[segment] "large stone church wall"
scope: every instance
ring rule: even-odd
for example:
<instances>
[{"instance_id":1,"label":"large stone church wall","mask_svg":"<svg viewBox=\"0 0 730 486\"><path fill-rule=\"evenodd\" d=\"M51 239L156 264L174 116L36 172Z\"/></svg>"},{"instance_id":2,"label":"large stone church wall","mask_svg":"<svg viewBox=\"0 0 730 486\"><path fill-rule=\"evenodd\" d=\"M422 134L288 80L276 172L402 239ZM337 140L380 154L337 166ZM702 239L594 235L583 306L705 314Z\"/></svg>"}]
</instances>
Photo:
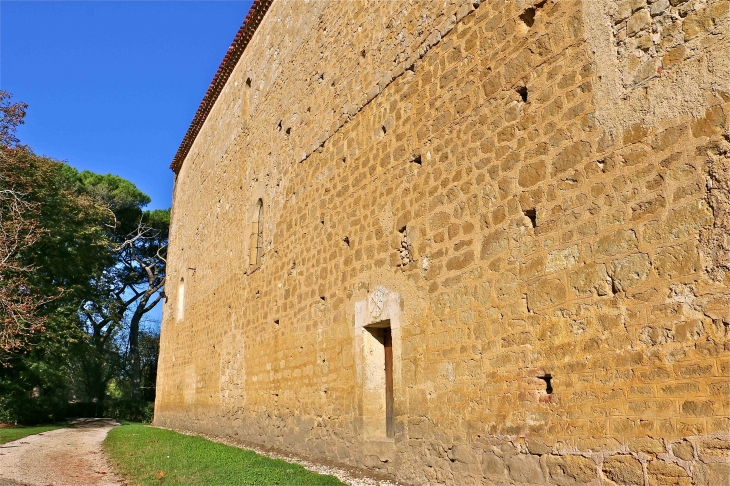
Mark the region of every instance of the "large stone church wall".
<instances>
[{"instance_id":1,"label":"large stone church wall","mask_svg":"<svg viewBox=\"0 0 730 486\"><path fill-rule=\"evenodd\" d=\"M156 425L212 434L369 469L412 484L726 484L730 475L730 179L730 22L726 0L552 0L400 2L275 0L227 83L176 178L155 419ZM370 367L366 326L388 321L392 330L394 426L392 437L373 438ZM263 203L263 254L261 264L250 264L251 233L259 198Z\"/></svg>"}]
</instances>

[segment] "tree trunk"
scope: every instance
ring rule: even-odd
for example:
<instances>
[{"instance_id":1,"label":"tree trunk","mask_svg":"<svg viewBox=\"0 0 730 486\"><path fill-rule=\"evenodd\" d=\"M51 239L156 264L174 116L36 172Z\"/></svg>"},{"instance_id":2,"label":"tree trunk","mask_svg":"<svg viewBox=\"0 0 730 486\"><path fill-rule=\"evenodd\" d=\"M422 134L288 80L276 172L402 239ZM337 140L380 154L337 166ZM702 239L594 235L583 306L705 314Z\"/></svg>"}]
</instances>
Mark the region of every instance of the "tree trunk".
<instances>
[{"instance_id":1,"label":"tree trunk","mask_svg":"<svg viewBox=\"0 0 730 486\"><path fill-rule=\"evenodd\" d=\"M129 336L128 344L129 344L131 393L134 400L138 400L142 399L141 384L141 368L139 346L139 329L142 318L146 312L148 303L152 295L145 292L138 302L133 315L130 321Z\"/></svg>"}]
</instances>

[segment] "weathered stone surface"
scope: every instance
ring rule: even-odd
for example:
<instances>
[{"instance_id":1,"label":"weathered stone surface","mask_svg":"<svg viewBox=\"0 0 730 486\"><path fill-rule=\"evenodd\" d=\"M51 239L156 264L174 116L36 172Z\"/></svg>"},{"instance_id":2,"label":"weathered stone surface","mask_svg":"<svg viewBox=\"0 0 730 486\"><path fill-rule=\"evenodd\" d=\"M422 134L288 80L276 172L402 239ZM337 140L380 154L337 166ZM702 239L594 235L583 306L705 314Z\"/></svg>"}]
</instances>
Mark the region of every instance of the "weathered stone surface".
<instances>
[{"instance_id":1,"label":"weathered stone surface","mask_svg":"<svg viewBox=\"0 0 730 486\"><path fill-rule=\"evenodd\" d=\"M527 439L526 443L529 453L535 455L540 455L549 454L552 450L552 448L541 441L536 439Z\"/></svg>"},{"instance_id":2,"label":"weathered stone surface","mask_svg":"<svg viewBox=\"0 0 730 486\"><path fill-rule=\"evenodd\" d=\"M707 461L722 459L730 459L730 440L722 439L712 438L703 440L699 443L698 450L698 454L702 460Z\"/></svg>"},{"instance_id":3,"label":"weathered stone surface","mask_svg":"<svg viewBox=\"0 0 730 486\"><path fill-rule=\"evenodd\" d=\"M660 460L653 460L647 465L648 481L650 486L689 486L693 483L691 479L683 468L675 464L668 463Z\"/></svg>"},{"instance_id":4,"label":"weathered stone surface","mask_svg":"<svg viewBox=\"0 0 730 486\"><path fill-rule=\"evenodd\" d=\"M586 161L591 152L591 146L589 142L581 141L570 145L558 154L553 161L553 174L564 172Z\"/></svg>"},{"instance_id":5,"label":"weathered stone surface","mask_svg":"<svg viewBox=\"0 0 730 486\"><path fill-rule=\"evenodd\" d=\"M602 264L587 264L573 270L569 275L569 285L577 294L582 296L589 295L593 295L604 296L610 294L612 289L609 276L606 270L606 266Z\"/></svg>"},{"instance_id":6,"label":"weathered stone surface","mask_svg":"<svg viewBox=\"0 0 730 486\"><path fill-rule=\"evenodd\" d=\"M538 456L522 455L509 456L505 460L509 473L510 478L518 484L544 484L545 480L540 465Z\"/></svg>"},{"instance_id":7,"label":"weathered stone surface","mask_svg":"<svg viewBox=\"0 0 730 486\"><path fill-rule=\"evenodd\" d=\"M644 478L642 465L639 460L632 456L626 455L615 455L604 459L601 468L604 476L608 479L619 485L644 485Z\"/></svg>"},{"instance_id":8,"label":"weathered stone surface","mask_svg":"<svg viewBox=\"0 0 730 486\"><path fill-rule=\"evenodd\" d=\"M727 485L730 477L730 463L712 463L708 464L698 463L693 471L693 479L696 486L712 486Z\"/></svg>"},{"instance_id":9,"label":"weathered stone surface","mask_svg":"<svg viewBox=\"0 0 730 486\"><path fill-rule=\"evenodd\" d=\"M613 287L618 291L624 292L640 284L646 280L651 269L651 263L647 254L640 253L612 261L609 266L609 273L613 282Z\"/></svg>"},{"instance_id":10,"label":"weathered stone surface","mask_svg":"<svg viewBox=\"0 0 730 486\"><path fill-rule=\"evenodd\" d=\"M695 273L700 270L699 254L696 245L692 242L688 242L683 244L674 246L661 248L657 250L653 263L657 273L661 277L670 278L674 278Z\"/></svg>"},{"instance_id":11,"label":"weathered stone surface","mask_svg":"<svg viewBox=\"0 0 730 486\"><path fill-rule=\"evenodd\" d=\"M662 440L649 437L639 437L628 440L628 445L631 451L636 452L642 452L648 454L657 454L666 452L666 448Z\"/></svg>"},{"instance_id":12,"label":"weathered stone surface","mask_svg":"<svg viewBox=\"0 0 730 486\"><path fill-rule=\"evenodd\" d=\"M674 443L671 448L674 455L679 458L686 461L690 461L694 459L694 449L692 445L689 441L685 440L680 442Z\"/></svg>"},{"instance_id":13,"label":"weathered stone surface","mask_svg":"<svg viewBox=\"0 0 730 486\"><path fill-rule=\"evenodd\" d=\"M227 81L207 114L196 119L200 129L176 173L154 423L162 426L230 436L297 454L369 468L408 484L630 483L638 478L640 460L653 483L716 482L728 457L721 442L730 428L730 349L727 337L730 300L730 145L727 135L730 108L727 0L430 1L298 2L274 0L237 62L220 72ZM391 326L393 422L386 427L385 326ZM262 202L261 226L256 220L258 200Z\"/></svg>"},{"instance_id":14,"label":"weathered stone surface","mask_svg":"<svg viewBox=\"0 0 730 486\"><path fill-rule=\"evenodd\" d=\"M483 453L481 462L483 475L486 478L492 480L502 480L506 479L506 472L507 470L506 465L502 458L501 458L492 452L488 451Z\"/></svg>"},{"instance_id":15,"label":"weathered stone surface","mask_svg":"<svg viewBox=\"0 0 730 486\"><path fill-rule=\"evenodd\" d=\"M528 287L527 298L528 307L531 309L538 309L558 304L564 302L566 298L566 290L564 285L560 280L552 278L543 278L536 283Z\"/></svg>"},{"instance_id":16,"label":"weathered stone surface","mask_svg":"<svg viewBox=\"0 0 730 486\"><path fill-rule=\"evenodd\" d=\"M594 461L586 457L570 455L560 456L550 455L546 457L546 464L549 474L551 482L563 486L592 482L597 479L597 467Z\"/></svg>"},{"instance_id":17,"label":"weathered stone surface","mask_svg":"<svg viewBox=\"0 0 730 486\"><path fill-rule=\"evenodd\" d=\"M472 464L476 462L476 460L472 450L468 447L461 444L457 444L452 447L447 456L448 456L450 460L459 462L467 464Z\"/></svg>"},{"instance_id":18,"label":"weathered stone surface","mask_svg":"<svg viewBox=\"0 0 730 486\"><path fill-rule=\"evenodd\" d=\"M596 244L595 249L596 256L613 256L632 251L638 249L638 242L635 230L617 230L600 238Z\"/></svg>"},{"instance_id":19,"label":"weathered stone surface","mask_svg":"<svg viewBox=\"0 0 730 486\"><path fill-rule=\"evenodd\" d=\"M545 179L546 175L546 165L544 161L540 161L525 166L520 169L518 177L518 182L520 186L526 188L534 186Z\"/></svg>"},{"instance_id":20,"label":"weathered stone surface","mask_svg":"<svg viewBox=\"0 0 730 486\"><path fill-rule=\"evenodd\" d=\"M483 259L490 259L498 254L507 250L508 246L508 242L507 233L500 231L493 232L485 236L482 242L480 257Z\"/></svg>"},{"instance_id":21,"label":"weathered stone surface","mask_svg":"<svg viewBox=\"0 0 730 486\"><path fill-rule=\"evenodd\" d=\"M545 265L545 272L550 273L557 270L561 270L575 266L578 260L579 252L577 245L575 245L565 249L552 251L548 254L547 261Z\"/></svg>"}]
</instances>

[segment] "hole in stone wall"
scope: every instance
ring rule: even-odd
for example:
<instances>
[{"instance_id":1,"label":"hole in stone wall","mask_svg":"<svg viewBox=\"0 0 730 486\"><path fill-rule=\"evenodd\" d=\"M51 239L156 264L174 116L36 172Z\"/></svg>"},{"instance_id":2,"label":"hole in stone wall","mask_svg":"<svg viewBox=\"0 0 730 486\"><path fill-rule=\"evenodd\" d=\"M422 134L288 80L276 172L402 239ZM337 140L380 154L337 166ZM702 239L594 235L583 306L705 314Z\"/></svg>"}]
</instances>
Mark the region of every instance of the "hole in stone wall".
<instances>
[{"instance_id":1,"label":"hole in stone wall","mask_svg":"<svg viewBox=\"0 0 730 486\"><path fill-rule=\"evenodd\" d=\"M412 154L411 157L411 162L412 162L418 165L422 165L422 159L421 154Z\"/></svg>"},{"instance_id":2,"label":"hole in stone wall","mask_svg":"<svg viewBox=\"0 0 730 486\"><path fill-rule=\"evenodd\" d=\"M385 126L384 125L382 126L381 127L382 136L386 135L387 131Z\"/></svg>"},{"instance_id":3,"label":"hole in stone wall","mask_svg":"<svg viewBox=\"0 0 730 486\"><path fill-rule=\"evenodd\" d=\"M281 131L282 129L282 122L281 119L278 123L277 128L278 131Z\"/></svg>"},{"instance_id":4,"label":"hole in stone wall","mask_svg":"<svg viewBox=\"0 0 730 486\"><path fill-rule=\"evenodd\" d=\"M400 257L402 266L405 266L414 260L413 259L411 249L411 244L410 240L408 236L408 232L407 225L398 230L401 235L401 246L399 250Z\"/></svg>"},{"instance_id":5,"label":"hole in stone wall","mask_svg":"<svg viewBox=\"0 0 730 486\"><path fill-rule=\"evenodd\" d=\"M280 322L280 320L278 319L274 319L274 321L273 321L276 326L279 326Z\"/></svg>"},{"instance_id":6,"label":"hole in stone wall","mask_svg":"<svg viewBox=\"0 0 730 486\"><path fill-rule=\"evenodd\" d=\"M291 127L288 127L285 131L285 133L287 136L290 135L291 131Z\"/></svg>"},{"instance_id":7,"label":"hole in stone wall","mask_svg":"<svg viewBox=\"0 0 730 486\"><path fill-rule=\"evenodd\" d=\"M530 221L533 228L537 227L536 226L536 209L526 209L528 210L524 210L524 214Z\"/></svg>"},{"instance_id":8,"label":"hole in stone wall","mask_svg":"<svg viewBox=\"0 0 730 486\"><path fill-rule=\"evenodd\" d=\"M251 84L252 82L250 78L247 78L245 82L245 83L247 87L251 87Z\"/></svg>"},{"instance_id":9,"label":"hole in stone wall","mask_svg":"<svg viewBox=\"0 0 730 486\"><path fill-rule=\"evenodd\" d=\"M546 393L548 394L552 394L553 392L553 388L551 382L552 378L552 374L546 374L542 376L538 376L537 378L542 380L545 381L546 385Z\"/></svg>"},{"instance_id":10,"label":"hole in stone wall","mask_svg":"<svg viewBox=\"0 0 730 486\"><path fill-rule=\"evenodd\" d=\"M528 98L528 91L526 87L525 86L521 86L516 88L516 92L521 96L522 102L527 102Z\"/></svg>"},{"instance_id":11,"label":"hole in stone wall","mask_svg":"<svg viewBox=\"0 0 730 486\"><path fill-rule=\"evenodd\" d=\"M342 162L343 164L346 163L347 159L346 157L342 157Z\"/></svg>"},{"instance_id":12,"label":"hole in stone wall","mask_svg":"<svg viewBox=\"0 0 730 486\"><path fill-rule=\"evenodd\" d=\"M534 25L535 17L538 10L544 6L547 0L545 0L527 9L519 16L520 19L525 25L528 29Z\"/></svg>"},{"instance_id":13,"label":"hole in stone wall","mask_svg":"<svg viewBox=\"0 0 730 486\"><path fill-rule=\"evenodd\" d=\"M324 296L320 296L321 301L324 301L322 302L326 301L326 297Z\"/></svg>"},{"instance_id":14,"label":"hole in stone wall","mask_svg":"<svg viewBox=\"0 0 730 486\"><path fill-rule=\"evenodd\" d=\"M345 244L346 244L348 248L350 247L350 243L349 238L348 236L344 236L342 239Z\"/></svg>"},{"instance_id":15,"label":"hole in stone wall","mask_svg":"<svg viewBox=\"0 0 730 486\"><path fill-rule=\"evenodd\" d=\"M365 58L366 56L366 51L367 50L363 49L360 54L361 54L361 57Z\"/></svg>"}]
</instances>

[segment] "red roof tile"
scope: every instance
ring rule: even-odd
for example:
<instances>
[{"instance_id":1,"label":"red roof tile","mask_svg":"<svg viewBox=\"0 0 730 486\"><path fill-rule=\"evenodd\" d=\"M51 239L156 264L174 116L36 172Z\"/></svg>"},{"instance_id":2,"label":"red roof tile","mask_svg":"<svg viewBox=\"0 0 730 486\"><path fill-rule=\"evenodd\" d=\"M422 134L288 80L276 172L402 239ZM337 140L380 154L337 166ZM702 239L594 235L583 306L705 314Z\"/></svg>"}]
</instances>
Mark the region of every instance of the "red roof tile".
<instances>
[{"instance_id":1,"label":"red roof tile","mask_svg":"<svg viewBox=\"0 0 730 486\"><path fill-rule=\"evenodd\" d=\"M265 15L273 0L255 0L244 21L221 63L186 133L170 166L173 171L178 174L187 155L217 99L241 56Z\"/></svg>"}]
</instances>

